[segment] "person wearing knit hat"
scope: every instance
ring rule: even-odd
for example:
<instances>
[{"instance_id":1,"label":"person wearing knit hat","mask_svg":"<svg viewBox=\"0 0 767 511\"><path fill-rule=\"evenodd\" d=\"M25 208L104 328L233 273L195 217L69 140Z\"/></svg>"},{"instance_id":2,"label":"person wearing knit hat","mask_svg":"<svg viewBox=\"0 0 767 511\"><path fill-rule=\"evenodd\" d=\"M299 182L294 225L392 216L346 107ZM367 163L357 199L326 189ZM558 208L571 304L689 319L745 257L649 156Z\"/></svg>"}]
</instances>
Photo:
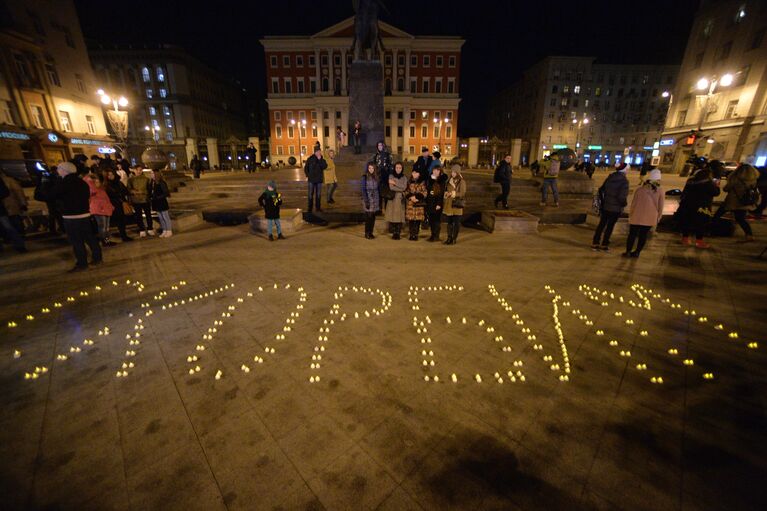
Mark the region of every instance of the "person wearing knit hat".
<instances>
[{"instance_id":1,"label":"person wearing knit hat","mask_svg":"<svg viewBox=\"0 0 767 511\"><path fill-rule=\"evenodd\" d=\"M622 257L638 258L646 242L649 233L652 228L656 227L662 217L664 204L664 194L660 185L661 173L659 169L654 169L649 173L648 178L635 192L631 204L629 216L629 232L626 250Z\"/></svg>"},{"instance_id":2,"label":"person wearing knit hat","mask_svg":"<svg viewBox=\"0 0 767 511\"><path fill-rule=\"evenodd\" d=\"M594 234L591 247L593 251L609 251L609 246L610 240L613 230L623 211L627 204L627 200L629 192L629 183L626 173L627 167L625 163L616 166L616 171L610 174L598 190L598 195L601 199L600 207L598 212L600 220Z\"/></svg>"},{"instance_id":3,"label":"person wearing knit hat","mask_svg":"<svg viewBox=\"0 0 767 511\"><path fill-rule=\"evenodd\" d=\"M266 188L258 200L259 205L264 209L266 220L267 218L268 237L269 241L274 241L273 230L275 225L278 234L277 239L285 239L282 233L280 218L280 207L282 203L282 199L281 195L277 190L276 182L272 180L268 182Z\"/></svg>"},{"instance_id":4,"label":"person wearing knit hat","mask_svg":"<svg viewBox=\"0 0 767 511\"><path fill-rule=\"evenodd\" d=\"M91 221L90 206L90 189L88 185L78 174L78 168L72 162L62 162L57 167L57 172L63 178L54 191L53 198L60 204L63 226L76 258L76 264L69 272L82 271L88 268L86 245L91 250L91 264L97 265L102 263L102 251L93 229Z\"/></svg>"}]
</instances>

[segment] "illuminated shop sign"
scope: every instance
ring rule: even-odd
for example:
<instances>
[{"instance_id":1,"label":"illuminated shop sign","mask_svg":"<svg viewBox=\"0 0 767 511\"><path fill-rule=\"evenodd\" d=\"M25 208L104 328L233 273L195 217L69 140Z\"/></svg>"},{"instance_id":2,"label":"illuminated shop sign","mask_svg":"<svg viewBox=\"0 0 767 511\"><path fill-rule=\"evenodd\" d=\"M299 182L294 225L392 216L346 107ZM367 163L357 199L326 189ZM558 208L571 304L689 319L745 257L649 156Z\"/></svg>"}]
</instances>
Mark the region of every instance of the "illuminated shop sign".
<instances>
[{"instance_id":1,"label":"illuminated shop sign","mask_svg":"<svg viewBox=\"0 0 767 511\"><path fill-rule=\"evenodd\" d=\"M109 147L99 147L98 150L99 153L104 154L112 154L116 152L117 151L113 148Z\"/></svg>"},{"instance_id":2,"label":"illuminated shop sign","mask_svg":"<svg viewBox=\"0 0 767 511\"><path fill-rule=\"evenodd\" d=\"M588 148L588 150L602 150L602 146L600 145L590 145L586 148Z\"/></svg>"},{"instance_id":3,"label":"illuminated shop sign","mask_svg":"<svg viewBox=\"0 0 767 511\"><path fill-rule=\"evenodd\" d=\"M558 149L566 149L568 146L565 144L555 144L552 146L554 150Z\"/></svg>"},{"instance_id":4,"label":"illuminated shop sign","mask_svg":"<svg viewBox=\"0 0 767 511\"><path fill-rule=\"evenodd\" d=\"M22 133L13 132L7 131L0 131L0 138L6 139L21 140L28 140L30 139L29 135Z\"/></svg>"},{"instance_id":5,"label":"illuminated shop sign","mask_svg":"<svg viewBox=\"0 0 767 511\"><path fill-rule=\"evenodd\" d=\"M672 139L663 139L665 140L661 140L659 143L660 146L670 146L674 144L674 140Z\"/></svg>"},{"instance_id":6,"label":"illuminated shop sign","mask_svg":"<svg viewBox=\"0 0 767 511\"><path fill-rule=\"evenodd\" d=\"M96 140L77 138L71 138L70 141L71 144L80 145L93 145L97 146L104 145L105 141L100 140Z\"/></svg>"}]
</instances>

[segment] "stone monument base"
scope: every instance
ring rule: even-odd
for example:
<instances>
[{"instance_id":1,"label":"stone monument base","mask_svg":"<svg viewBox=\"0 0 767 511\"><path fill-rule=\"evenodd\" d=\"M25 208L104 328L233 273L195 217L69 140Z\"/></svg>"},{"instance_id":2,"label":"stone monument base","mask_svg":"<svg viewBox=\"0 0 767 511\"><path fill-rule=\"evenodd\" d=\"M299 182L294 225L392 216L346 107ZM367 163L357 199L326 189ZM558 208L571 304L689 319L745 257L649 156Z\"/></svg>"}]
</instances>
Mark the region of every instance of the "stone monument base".
<instances>
[{"instance_id":1,"label":"stone monument base","mask_svg":"<svg viewBox=\"0 0 767 511\"><path fill-rule=\"evenodd\" d=\"M531 214L518 210L482 210L480 223L485 230L491 233L495 231L504 232L510 232L524 234L537 234L539 219Z\"/></svg>"},{"instance_id":2,"label":"stone monument base","mask_svg":"<svg viewBox=\"0 0 767 511\"><path fill-rule=\"evenodd\" d=\"M281 224L282 232L286 234L294 233L304 225L303 215L301 209L282 209L280 213L281 219ZM260 210L252 214L248 217L251 233L256 234L268 232L267 221L264 210Z\"/></svg>"},{"instance_id":3,"label":"stone monument base","mask_svg":"<svg viewBox=\"0 0 767 511\"><path fill-rule=\"evenodd\" d=\"M375 146L378 141L384 140L383 81L383 69L380 61L353 61L350 71L349 110L349 124L348 129L350 144L352 144L353 138L352 131L354 123L358 120L362 123L363 144L369 146Z\"/></svg>"}]
</instances>

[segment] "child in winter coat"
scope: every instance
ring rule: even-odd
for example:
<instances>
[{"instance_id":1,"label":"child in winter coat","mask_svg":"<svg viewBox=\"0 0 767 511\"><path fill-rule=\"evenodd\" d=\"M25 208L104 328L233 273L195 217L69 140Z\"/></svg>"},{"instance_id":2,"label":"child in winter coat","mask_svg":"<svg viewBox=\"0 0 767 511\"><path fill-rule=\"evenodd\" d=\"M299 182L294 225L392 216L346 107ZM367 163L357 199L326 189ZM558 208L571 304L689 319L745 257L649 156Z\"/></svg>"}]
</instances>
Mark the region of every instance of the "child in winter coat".
<instances>
[{"instance_id":1,"label":"child in winter coat","mask_svg":"<svg viewBox=\"0 0 767 511\"><path fill-rule=\"evenodd\" d=\"M406 207L406 212L405 217L409 224L409 240L413 241L417 241L421 223L425 218L425 199L427 194L426 185L420 178L420 173L418 169L413 169L405 191Z\"/></svg>"},{"instance_id":2,"label":"child in winter coat","mask_svg":"<svg viewBox=\"0 0 767 511\"><path fill-rule=\"evenodd\" d=\"M277 191L275 181L270 181L267 185L267 187L259 198L258 203L264 210L267 221L268 233L268 237L269 241L274 241L273 229L276 224L277 235L277 239L285 239L282 233L280 218L280 207L282 203L282 199L281 194Z\"/></svg>"},{"instance_id":3,"label":"child in winter coat","mask_svg":"<svg viewBox=\"0 0 767 511\"><path fill-rule=\"evenodd\" d=\"M114 209L107 193L105 181L102 174L89 174L84 179L90 189L90 212L93 216L97 224L99 239L104 246L109 246L113 244L109 239L109 229L110 219Z\"/></svg>"},{"instance_id":4,"label":"child in winter coat","mask_svg":"<svg viewBox=\"0 0 767 511\"><path fill-rule=\"evenodd\" d=\"M623 257L638 258L646 242L650 230L657 225L662 217L664 202L664 193L660 186L661 176L660 170L654 169L649 174L649 178L635 192L633 197L629 215L629 222L630 228L627 243L627 247ZM635 249L634 242L638 242Z\"/></svg>"}]
</instances>

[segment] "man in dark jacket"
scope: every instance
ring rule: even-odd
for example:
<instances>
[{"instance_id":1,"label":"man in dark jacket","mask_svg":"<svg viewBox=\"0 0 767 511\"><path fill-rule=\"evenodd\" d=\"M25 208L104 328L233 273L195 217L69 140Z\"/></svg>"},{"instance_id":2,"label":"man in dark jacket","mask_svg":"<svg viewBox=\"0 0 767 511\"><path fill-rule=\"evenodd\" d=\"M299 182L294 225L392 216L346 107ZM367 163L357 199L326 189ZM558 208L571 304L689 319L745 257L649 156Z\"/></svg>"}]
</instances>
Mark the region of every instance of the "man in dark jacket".
<instances>
[{"instance_id":1,"label":"man in dark jacket","mask_svg":"<svg viewBox=\"0 0 767 511\"><path fill-rule=\"evenodd\" d=\"M0 179L0 230L2 230L3 237L12 244L15 249L16 250L21 253L26 252L24 241L20 233L14 227L4 203L5 198L10 195L10 191L3 179Z\"/></svg>"},{"instance_id":2,"label":"man in dark jacket","mask_svg":"<svg viewBox=\"0 0 767 511\"><path fill-rule=\"evenodd\" d=\"M502 203L504 209L508 209L508 199L513 171L512 170L511 161L512 159L510 154L506 154L504 158L495 170L494 181L501 185L501 194L496 197L494 204L497 209L499 204Z\"/></svg>"},{"instance_id":3,"label":"man in dark jacket","mask_svg":"<svg viewBox=\"0 0 767 511\"><path fill-rule=\"evenodd\" d=\"M321 150L316 150L313 155L309 157L306 161L304 169L308 182L308 211L310 214L313 210L313 205L316 203L317 212L321 212L321 192L324 179L324 171L327 167L327 163L323 158Z\"/></svg>"},{"instance_id":4,"label":"man in dark jacket","mask_svg":"<svg viewBox=\"0 0 767 511\"><path fill-rule=\"evenodd\" d=\"M256 169L257 165L257 150L252 142L250 143L246 150L246 156L248 161L247 166L249 173L254 173Z\"/></svg>"},{"instance_id":5,"label":"man in dark jacket","mask_svg":"<svg viewBox=\"0 0 767 511\"><path fill-rule=\"evenodd\" d=\"M593 239L591 248L595 251L599 250L608 251L610 238L614 227L621 215L624 207L627 205L627 201L629 190L629 183L625 172L629 169L625 163L621 163L616 169L616 171L610 174L598 191L602 198L600 216L600 221L596 229Z\"/></svg>"},{"instance_id":6,"label":"man in dark jacket","mask_svg":"<svg viewBox=\"0 0 767 511\"><path fill-rule=\"evenodd\" d=\"M88 267L86 244L90 247L92 258L91 264L97 265L102 263L102 253L91 222L90 207L89 203L90 197L90 190L88 184L79 177L75 165L69 162L63 162L57 166L57 171L62 178L55 192L55 197L59 202L65 229L68 239L73 248L76 259L76 265L69 272L83 271Z\"/></svg>"},{"instance_id":7,"label":"man in dark jacket","mask_svg":"<svg viewBox=\"0 0 767 511\"><path fill-rule=\"evenodd\" d=\"M194 179L200 179L200 175L202 170L202 163L196 154L194 154L190 162L190 167L192 170Z\"/></svg>"},{"instance_id":8,"label":"man in dark jacket","mask_svg":"<svg viewBox=\"0 0 767 511\"><path fill-rule=\"evenodd\" d=\"M422 180L428 182L430 174L430 170L433 159L427 147L422 147L422 153L417 159L413 166L412 170L416 171L417 169Z\"/></svg>"}]
</instances>

